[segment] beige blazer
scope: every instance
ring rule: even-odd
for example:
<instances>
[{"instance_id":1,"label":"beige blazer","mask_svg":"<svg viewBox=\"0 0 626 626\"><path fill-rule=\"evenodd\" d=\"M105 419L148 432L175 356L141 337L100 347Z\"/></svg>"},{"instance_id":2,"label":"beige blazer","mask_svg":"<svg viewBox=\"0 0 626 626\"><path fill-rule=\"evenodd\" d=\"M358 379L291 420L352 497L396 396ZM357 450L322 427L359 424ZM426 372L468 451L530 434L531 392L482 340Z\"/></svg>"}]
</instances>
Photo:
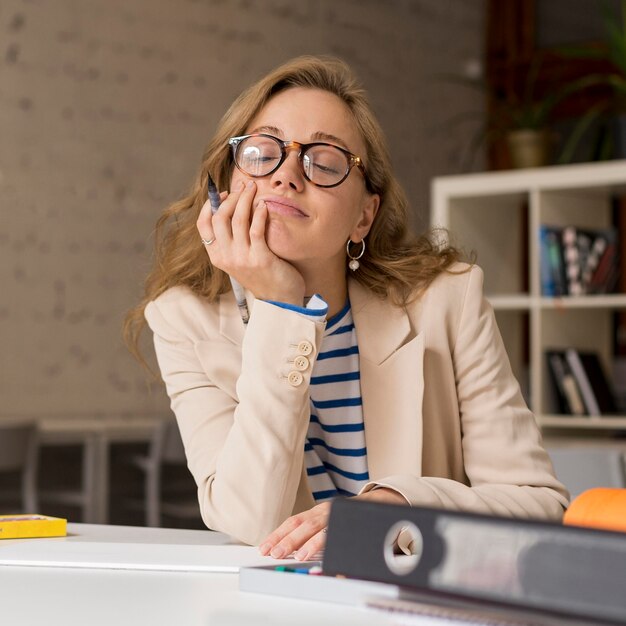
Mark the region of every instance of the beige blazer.
<instances>
[{"instance_id":1,"label":"beige blazer","mask_svg":"<svg viewBox=\"0 0 626 626\"><path fill-rule=\"evenodd\" d=\"M354 281L349 281L349 294L360 353L361 386L370 482L363 491L385 485L400 492L411 504L523 517L560 520L569 494L556 479L533 416L525 404L512 372L491 308L483 296L483 272L476 266L462 273L440 275L418 301L402 309L376 297ZM184 287L174 287L146 306L145 316L153 332L157 358L184 441L189 467L197 483L201 511L207 527L230 534L245 542L255 545L289 516L314 505L304 469L304 442L309 422L309 383L314 360L319 350L325 324L248 296L252 315L245 331L231 292L211 303ZM311 364L297 376L294 359L305 355Z\"/></svg>"}]
</instances>

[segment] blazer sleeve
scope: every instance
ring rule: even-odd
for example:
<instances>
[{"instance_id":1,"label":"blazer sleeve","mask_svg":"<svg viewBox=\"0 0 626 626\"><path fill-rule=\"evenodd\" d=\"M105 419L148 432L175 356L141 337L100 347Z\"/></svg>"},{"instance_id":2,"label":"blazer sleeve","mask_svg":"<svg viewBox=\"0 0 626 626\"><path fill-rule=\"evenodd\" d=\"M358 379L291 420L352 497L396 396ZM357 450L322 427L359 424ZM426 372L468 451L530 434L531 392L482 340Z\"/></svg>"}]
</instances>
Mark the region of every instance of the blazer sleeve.
<instances>
[{"instance_id":1,"label":"blazer sleeve","mask_svg":"<svg viewBox=\"0 0 626 626\"><path fill-rule=\"evenodd\" d=\"M458 509L490 514L553 520L560 520L568 503L569 494L555 476L550 459L542 444L541 434L532 413L527 407L511 368L492 308L483 295L483 272L474 266L467 274L467 285L461 306L456 339L452 338L452 360L459 411L463 463L468 485L446 477L391 476L364 486L363 492L379 487L389 487L401 493L410 504L440 508Z\"/></svg>"},{"instance_id":2,"label":"blazer sleeve","mask_svg":"<svg viewBox=\"0 0 626 626\"><path fill-rule=\"evenodd\" d=\"M240 357L238 347L215 331L202 340L189 336L193 324L189 310L183 314L157 299L147 306L145 316L154 333L154 343L159 366L181 431L190 470L198 486L199 501L203 520L209 528L227 533L246 543L255 544L272 531L292 513L303 465L304 445L310 411L308 392L312 367L323 332L324 324L264 302L257 300L242 342ZM303 341L310 343L314 350L310 357L311 367L300 373L303 379L297 385L288 375L294 371L293 362ZM198 356L201 351L210 362L209 374ZM202 320L210 327L219 325L217 312L214 320Z\"/></svg>"}]
</instances>

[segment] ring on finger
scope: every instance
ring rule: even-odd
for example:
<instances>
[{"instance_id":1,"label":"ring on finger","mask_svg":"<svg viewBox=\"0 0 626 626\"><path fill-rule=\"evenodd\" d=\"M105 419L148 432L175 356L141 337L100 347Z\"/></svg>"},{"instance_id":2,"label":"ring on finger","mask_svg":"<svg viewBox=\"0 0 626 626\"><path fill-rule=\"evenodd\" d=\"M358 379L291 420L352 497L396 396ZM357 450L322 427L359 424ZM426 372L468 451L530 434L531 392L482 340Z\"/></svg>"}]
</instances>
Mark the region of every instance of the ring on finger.
<instances>
[{"instance_id":1,"label":"ring on finger","mask_svg":"<svg viewBox=\"0 0 626 626\"><path fill-rule=\"evenodd\" d=\"M209 246L213 244L216 240L216 238L214 237L209 238L211 239L205 239L201 237L201 240L204 245Z\"/></svg>"}]
</instances>

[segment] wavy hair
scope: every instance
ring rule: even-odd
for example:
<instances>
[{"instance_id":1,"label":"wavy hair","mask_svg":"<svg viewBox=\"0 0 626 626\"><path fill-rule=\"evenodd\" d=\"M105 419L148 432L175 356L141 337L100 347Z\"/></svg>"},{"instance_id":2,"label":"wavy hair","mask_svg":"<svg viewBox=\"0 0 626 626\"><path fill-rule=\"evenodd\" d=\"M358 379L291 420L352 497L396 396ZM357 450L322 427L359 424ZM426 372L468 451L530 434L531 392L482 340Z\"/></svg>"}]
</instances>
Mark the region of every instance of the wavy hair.
<instances>
[{"instance_id":1,"label":"wavy hair","mask_svg":"<svg viewBox=\"0 0 626 626\"><path fill-rule=\"evenodd\" d=\"M200 244L196 224L199 213L206 199L208 174L222 191L229 188L233 164L228 141L230 137L244 134L250 123L273 95L293 87L304 87L325 90L338 96L349 108L366 147L365 163L369 191L380 196L379 209L367 237L367 251L360 261L359 271L350 275L377 296L389 298L400 307L418 296L439 275L461 257L456 249L436 242L432 232L416 237L410 233L407 224L407 200L402 188L394 176L384 134L368 102L364 91L347 65L341 60L330 57L303 56L294 59L272 71L241 94L227 110L205 152L200 169L188 195L169 206L158 219L155 230L155 262L146 280L143 299L127 313L124 325L124 338L132 353L143 361L138 348L139 337L145 325L144 310L147 304L172 286L185 285L200 296L213 300L230 289L228 277L223 271L212 266L204 248Z\"/></svg>"}]
</instances>

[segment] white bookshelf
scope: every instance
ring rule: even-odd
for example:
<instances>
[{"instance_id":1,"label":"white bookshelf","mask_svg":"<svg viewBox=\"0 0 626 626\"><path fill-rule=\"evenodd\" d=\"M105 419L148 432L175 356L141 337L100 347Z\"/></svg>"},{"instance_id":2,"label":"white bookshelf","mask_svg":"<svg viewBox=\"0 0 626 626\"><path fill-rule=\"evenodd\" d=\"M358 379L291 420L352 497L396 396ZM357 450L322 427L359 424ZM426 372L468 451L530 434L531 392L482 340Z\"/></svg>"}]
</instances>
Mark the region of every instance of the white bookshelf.
<instances>
[{"instance_id":1,"label":"white bookshelf","mask_svg":"<svg viewBox=\"0 0 626 626\"><path fill-rule=\"evenodd\" d=\"M431 226L448 228L452 243L468 253L476 252L477 262L484 270L486 295L494 308L514 372L538 421L544 429L577 432L626 430L626 415L594 418L557 415L557 403L544 355L547 349L572 347L598 352L607 373L612 371L613 315L616 310L626 310L626 294L617 294L551 298L541 296L540 275L539 226L543 224L599 228L611 225L611 196L626 193L626 160L602 163L582 164L436 178L432 185ZM529 289L523 289L525 274ZM524 230L528 232L527 243L522 235Z\"/></svg>"}]
</instances>

